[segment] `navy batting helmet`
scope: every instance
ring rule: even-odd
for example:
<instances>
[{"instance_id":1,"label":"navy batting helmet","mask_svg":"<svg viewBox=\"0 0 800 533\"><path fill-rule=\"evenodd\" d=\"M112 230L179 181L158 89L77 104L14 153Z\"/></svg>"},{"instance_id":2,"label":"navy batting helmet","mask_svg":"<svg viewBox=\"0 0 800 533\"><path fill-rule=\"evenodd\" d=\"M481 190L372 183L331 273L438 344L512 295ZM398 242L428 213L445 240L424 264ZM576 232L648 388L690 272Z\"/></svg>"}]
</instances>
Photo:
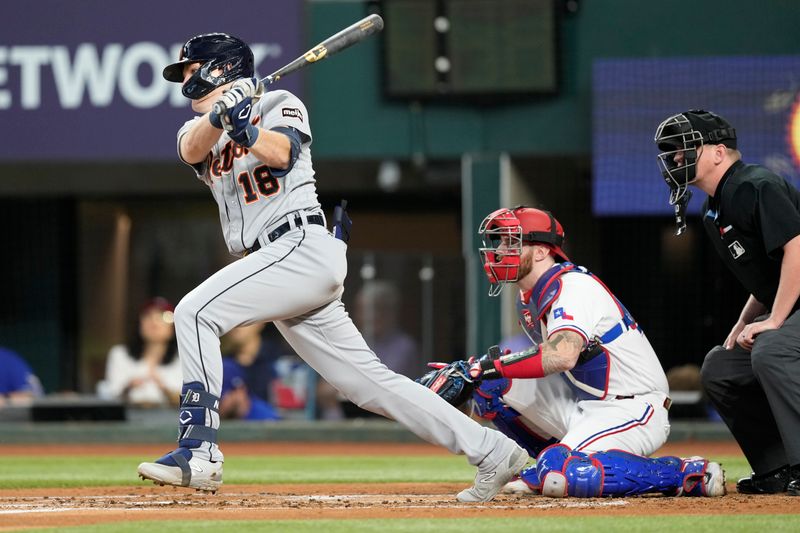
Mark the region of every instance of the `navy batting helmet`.
<instances>
[{"instance_id":1,"label":"navy batting helmet","mask_svg":"<svg viewBox=\"0 0 800 533\"><path fill-rule=\"evenodd\" d=\"M163 76L167 81L183 83L183 69L186 64L198 62L202 65L184 84L182 90L183 95L191 99L198 99L206 95L219 86L241 78L254 76L254 57L251 49L245 42L233 36L222 33L211 33L194 36L183 45L179 61L164 68Z\"/></svg>"}]
</instances>

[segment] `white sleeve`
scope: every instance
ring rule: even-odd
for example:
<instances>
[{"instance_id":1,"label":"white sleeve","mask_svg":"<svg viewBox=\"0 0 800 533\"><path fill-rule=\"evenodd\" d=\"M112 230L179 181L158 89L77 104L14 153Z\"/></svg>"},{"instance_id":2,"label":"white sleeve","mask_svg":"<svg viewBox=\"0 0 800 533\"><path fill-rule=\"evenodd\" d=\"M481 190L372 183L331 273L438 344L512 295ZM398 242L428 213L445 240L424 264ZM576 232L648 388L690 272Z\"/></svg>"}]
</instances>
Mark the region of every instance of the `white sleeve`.
<instances>
[{"instance_id":1,"label":"white sleeve","mask_svg":"<svg viewBox=\"0 0 800 533\"><path fill-rule=\"evenodd\" d=\"M594 287L595 283L584 283L593 280L584 274L573 274L571 280L568 274L562 277L562 290L547 312L547 328L549 337L559 331L571 330L582 336L586 345L594 335L598 324L602 318L603 309L599 303L604 301L601 294L595 294ZM587 279L574 279L578 276L582 276Z\"/></svg>"},{"instance_id":2,"label":"white sleeve","mask_svg":"<svg viewBox=\"0 0 800 533\"><path fill-rule=\"evenodd\" d=\"M310 142L312 137L309 121L308 113L305 106L299 98L287 91L283 90L267 92L267 101L262 100L259 104L261 104L262 122L261 128L268 130L278 127L293 127L307 137L303 142Z\"/></svg>"},{"instance_id":3,"label":"white sleeve","mask_svg":"<svg viewBox=\"0 0 800 533\"><path fill-rule=\"evenodd\" d=\"M191 167L195 171L196 177L207 184L210 183L209 169L212 156L212 152L209 152L208 156L202 162L194 164L186 162L183 158L180 149L181 138L188 132L201 117L197 116L184 123L177 133L177 150L179 159L185 164Z\"/></svg>"}]
</instances>

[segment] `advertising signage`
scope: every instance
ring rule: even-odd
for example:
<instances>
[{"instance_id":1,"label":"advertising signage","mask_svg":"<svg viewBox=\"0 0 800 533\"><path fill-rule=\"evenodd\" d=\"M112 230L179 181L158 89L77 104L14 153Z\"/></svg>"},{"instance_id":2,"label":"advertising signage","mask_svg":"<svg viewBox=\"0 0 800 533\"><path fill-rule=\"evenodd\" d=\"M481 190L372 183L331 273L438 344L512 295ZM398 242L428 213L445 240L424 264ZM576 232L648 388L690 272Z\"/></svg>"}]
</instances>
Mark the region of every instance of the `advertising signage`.
<instances>
[{"instance_id":1,"label":"advertising signage","mask_svg":"<svg viewBox=\"0 0 800 533\"><path fill-rule=\"evenodd\" d=\"M177 60L182 43L194 35L219 31L237 36L252 45L258 75L263 77L302 53L302 0L239 1L229 6L207 0L188 2L160 2L153 0L129 2L41 0L34 3L12 3L4 7L3 30L0 34L0 120L4 132L0 146L0 161L174 160L176 130L193 115L187 100L181 94L179 84L166 82L160 74L164 66ZM287 89L301 96L302 72L280 81L274 88Z\"/></svg>"}]
</instances>

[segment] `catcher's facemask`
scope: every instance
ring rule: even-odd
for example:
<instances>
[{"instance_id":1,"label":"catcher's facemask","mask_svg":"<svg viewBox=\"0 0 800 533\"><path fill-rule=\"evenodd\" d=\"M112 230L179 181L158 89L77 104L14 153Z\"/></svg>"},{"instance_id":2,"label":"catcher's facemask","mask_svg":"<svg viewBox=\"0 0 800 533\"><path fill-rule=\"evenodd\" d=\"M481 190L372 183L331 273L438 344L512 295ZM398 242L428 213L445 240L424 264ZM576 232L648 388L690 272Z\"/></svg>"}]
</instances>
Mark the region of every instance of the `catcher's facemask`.
<instances>
[{"instance_id":1,"label":"catcher's facemask","mask_svg":"<svg viewBox=\"0 0 800 533\"><path fill-rule=\"evenodd\" d=\"M519 281L520 268L523 245L536 243L548 246L554 256L562 260L570 261L563 250L564 232L562 227L550 212L528 207L520 206L512 210L504 208L489 214L482 222L478 231L481 236L483 245L479 250L481 254L485 272L490 282L489 296L496 296L501 292L504 284Z\"/></svg>"},{"instance_id":2,"label":"catcher's facemask","mask_svg":"<svg viewBox=\"0 0 800 533\"><path fill-rule=\"evenodd\" d=\"M516 216L509 209L502 209L492 213L483 220L478 231L481 236L483 246L479 249L482 259L485 272L490 283L489 296L497 296L501 291L505 283L512 283L518 281L519 269L522 251L522 226Z\"/></svg>"}]
</instances>

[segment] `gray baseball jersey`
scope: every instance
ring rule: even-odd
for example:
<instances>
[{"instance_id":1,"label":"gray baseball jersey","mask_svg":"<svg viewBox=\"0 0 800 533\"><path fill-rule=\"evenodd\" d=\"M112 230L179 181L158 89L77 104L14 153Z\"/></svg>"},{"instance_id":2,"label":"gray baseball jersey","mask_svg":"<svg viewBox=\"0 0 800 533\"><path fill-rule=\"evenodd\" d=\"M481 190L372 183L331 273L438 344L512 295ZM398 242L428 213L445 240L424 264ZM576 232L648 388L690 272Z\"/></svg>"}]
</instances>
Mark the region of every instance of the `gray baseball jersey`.
<instances>
[{"instance_id":1,"label":"gray baseball jersey","mask_svg":"<svg viewBox=\"0 0 800 533\"><path fill-rule=\"evenodd\" d=\"M310 154L311 133L305 106L286 90L268 93L255 107L254 116L260 128L292 126L306 136L295 166L282 178L223 133L208 159L196 168L199 177L209 186L219 206L222 228L231 253L240 255L257 240L262 246L214 274L182 299L175 311L175 326L185 384L197 384L216 398L221 393L222 367L219 337L238 325L273 321L295 351L326 380L359 406L399 421L422 438L445 447L455 453L464 453L474 466L486 460L490 466L500 464L516 446L500 432L484 427L455 409L430 390L388 369L372 352L352 322L340 299L347 270L346 245L321 225ZM204 425L192 434L203 434L200 446L191 452L201 459L219 461L224 457L210 437L220 425L215 408L205 408ZM265 239L265 234L286 223L290 229L273 240ZM200 425L186 409L179 418L192 429ZM179 137L193 124L191 120L180 130Z\"/></svg>"},{"instance_id":2,"label":"gray baseball jersey","mask_svg":"<svg viewBox=\"0 0 800 533\"><path fill-rule=\"evenodd\" d=\"M314 172L311 159L311 131L305 106L296 96L285 90L269 92L254 105L251 113L252 123L263 129L268 130L278 127L293 127L308 139L291 169L285 176L280 170L272 170L247 150L234 142L224 132L206 160L199 165L193 165L199 178L209 187L218 205L223 234L229 250L233 255L240 255L254 244L258 236L272 223L291 212L319 208L315 187ZM181 138L194 124L196 120L207 120L203 117L197 117L185 123L178 133L178 145Z\"/></svg>"}]
</instances>

